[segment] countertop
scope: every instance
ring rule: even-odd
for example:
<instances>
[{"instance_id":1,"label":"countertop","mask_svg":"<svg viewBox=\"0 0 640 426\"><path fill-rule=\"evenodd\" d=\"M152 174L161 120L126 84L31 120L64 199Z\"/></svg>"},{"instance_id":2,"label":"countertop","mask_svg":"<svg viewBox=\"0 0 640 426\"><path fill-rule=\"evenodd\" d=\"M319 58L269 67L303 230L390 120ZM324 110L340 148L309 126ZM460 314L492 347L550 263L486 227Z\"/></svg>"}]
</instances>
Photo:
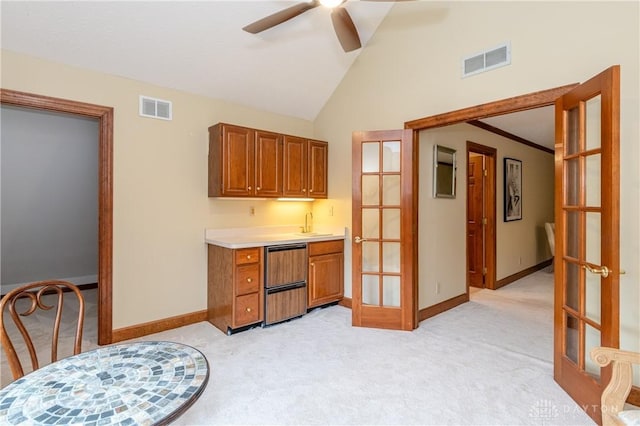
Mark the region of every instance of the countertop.
<instances>
[{"instance_id":1,"label":"countertop","mask_svg":"<svg viewBox=\"0 0 640 426\"><path fill-rule=\"evenodd\" d=\"M216 229L205 229L205 243L232 249L254 247L259 247L280 244L303 243L321 241L327 241L344 239L346 235L346 228L342 227L335 227L315 226L311 232L306 234L300 233L300 226L265 226L261 227L234 228Z\"/></svg>"}]
</instances>

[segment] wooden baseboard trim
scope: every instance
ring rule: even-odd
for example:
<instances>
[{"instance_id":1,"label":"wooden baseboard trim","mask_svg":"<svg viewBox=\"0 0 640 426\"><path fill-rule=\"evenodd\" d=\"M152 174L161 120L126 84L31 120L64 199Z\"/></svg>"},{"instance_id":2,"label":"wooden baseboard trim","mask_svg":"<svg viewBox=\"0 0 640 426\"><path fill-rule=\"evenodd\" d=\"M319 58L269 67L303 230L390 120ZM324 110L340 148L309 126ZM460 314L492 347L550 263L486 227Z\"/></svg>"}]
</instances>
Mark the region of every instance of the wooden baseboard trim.
<instances>
[{"instance_id":1,"label":"wooden baseboard trim","mask_svg":"<svg viewBox=\"0 0 640 426\"><path fill-rule=\"evenodd\" d=\"M140 337L159 332L173 329L198 322L207 321L207 310L203 310L187 314L181 315L159 320L113 330L112 335L112 343Z\"/></svg>"},{"instance_id":2,"label":"wooden baseboard trim","mask_svg":"<svg viewBox=\"0 0 640 426\"><path fill-rule=\"evenodd\" d=\"M632 386L632 388L626 402L637 407L640 407L640 387L636 386Z\"/></svg>"},{"instance_id":3,"label":"wooden baseboard trim","mask_svg":"<svg viewBox=\"0 0 640 426\"><path fill-rule=\"evenodd\" d=\"M351 309L352 309L352 300L351 298L343 297L339 302L338 304L341 306Z\"/></svg>"},{"instance_id":4,"label":"wooden baseboard trim","mask_svg":"<svg viewBox=\"0 0 640 426\"><path fill-rule=\"evenodd\" d=\"M419 310L418 317L418 321L420 322L428 318L432 317L469 301L469 297L468 293L460 295L444 301L432 306Z\"/></svg>"},{"instance_id":5,"label":"wooden baseboard trim","mask_svg":"<svg viewBox=\"0 0 640 426\"><path fill-rule=\"evenodd\" d=\"M497 289L507 285L535 272L551 265L554 259L549 259L531 267L525 269L517 273L496 281L495 285L493 289Z\"/></svg>"}]
</instances>

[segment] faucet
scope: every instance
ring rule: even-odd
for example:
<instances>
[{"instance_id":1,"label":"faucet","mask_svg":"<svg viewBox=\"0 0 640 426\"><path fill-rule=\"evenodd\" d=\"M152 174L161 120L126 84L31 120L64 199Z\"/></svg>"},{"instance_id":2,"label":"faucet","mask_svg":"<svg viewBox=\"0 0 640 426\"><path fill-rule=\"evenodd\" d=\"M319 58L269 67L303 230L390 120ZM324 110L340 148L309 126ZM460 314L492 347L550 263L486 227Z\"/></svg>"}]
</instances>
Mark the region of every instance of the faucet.
<instances>
[{"instance_id":1,"label":"faucet","mask_svg":"<svg viewBox=\"0 0 640 426\"><path fill-rule=\"evenodd\" d=\"M310 233L312 230L312 226L311 221L312 223L313 216L312 212L308 212L305 214L304 223L304 227L302 228L302 232L305 233Z\"/></svg>"}]
</instances>

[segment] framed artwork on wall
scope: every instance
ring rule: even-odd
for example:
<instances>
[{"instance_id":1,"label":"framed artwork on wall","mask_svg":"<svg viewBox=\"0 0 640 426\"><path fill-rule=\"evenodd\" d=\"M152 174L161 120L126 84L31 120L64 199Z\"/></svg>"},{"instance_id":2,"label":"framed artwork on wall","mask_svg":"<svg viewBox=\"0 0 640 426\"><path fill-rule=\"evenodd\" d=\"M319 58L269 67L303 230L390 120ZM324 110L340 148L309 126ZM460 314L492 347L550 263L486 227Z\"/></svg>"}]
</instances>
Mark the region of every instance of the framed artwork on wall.
<instances>
[{"instance_id":1,"label":"framed artwork on wall","mask_svg":"<svg viewBox=\"0 0 640 426\"><path fill-rule=\"evenodd\" d=\"M504 221L506 222L518 220L522 220L522 163L520 160L509 158L504 158Z\"/></svg>"}]
</instances>

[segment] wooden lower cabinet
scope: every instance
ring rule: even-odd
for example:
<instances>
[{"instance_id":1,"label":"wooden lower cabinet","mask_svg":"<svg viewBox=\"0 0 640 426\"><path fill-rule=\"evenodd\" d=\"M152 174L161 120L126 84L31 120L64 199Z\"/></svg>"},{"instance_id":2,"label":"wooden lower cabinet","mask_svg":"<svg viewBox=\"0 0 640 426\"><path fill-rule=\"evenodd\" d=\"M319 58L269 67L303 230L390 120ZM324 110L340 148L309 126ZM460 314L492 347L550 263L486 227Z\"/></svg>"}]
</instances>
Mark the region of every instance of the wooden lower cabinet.
<instances>
[{"instance_id":1,"label":"wooden lower cabinet","mask_svg":"<svg viewBox=\"0 0 640 426\"><path fill-rule=\"evenodd\" d=\"M313 242L308 244L309 261L308 268L307 295L307 302L308 308L312 308L341 300L343 298L344 286L344 240L333 240L335 241Z\"/></svg>"},{"instance_id":2,"label":"wooden lower cabinet","mask_svg":"<svg viewBox=\"0 0 640 426\"><path fill-rule=\"evenodd\" d=\"M263 308L264 294L262 277L263 265L262 247L239 249L230 249L213 245L208 245L208 292L207 301L208 319L211 323L222 331L230 334L233 330L262 322L264 317Z\"/></svg>"}]
</instances>

